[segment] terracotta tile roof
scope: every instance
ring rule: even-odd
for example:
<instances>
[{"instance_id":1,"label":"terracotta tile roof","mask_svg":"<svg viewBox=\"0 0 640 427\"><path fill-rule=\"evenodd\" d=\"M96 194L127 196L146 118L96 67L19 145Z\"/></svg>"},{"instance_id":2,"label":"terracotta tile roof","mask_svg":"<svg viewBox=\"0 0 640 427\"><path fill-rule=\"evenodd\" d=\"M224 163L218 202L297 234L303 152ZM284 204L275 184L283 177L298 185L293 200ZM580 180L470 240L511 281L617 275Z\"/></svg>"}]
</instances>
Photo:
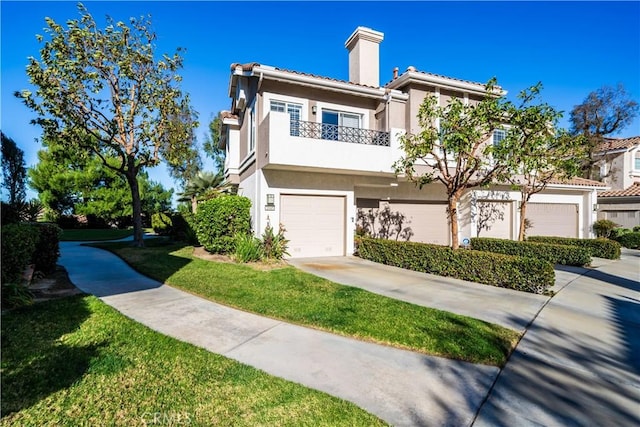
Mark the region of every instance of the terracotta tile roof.
<instances>
[{"instance_id":1,"label":"terracotta tile roof","mask_svg":"<svg viewBox=\"0 0 640 427\"><path fill-rule=\"evenodd\" d=\"M554 179L549 182L551 184L567 185L580 186L605 187L607 187L607 185L601 182L593 180L583 178L579 177L574 177L570 179Z\"/></svg>"},{"instance_id":2,"label":"terracotta tile roof","mask_svg":"<svg viewBox=\"0 0 640 427\"><path fill-rule=\"evenodd\" d=\"M332 81L342 83L363 87L378 89L380 87L361 84L356 83L345 80L332 78L318 75L314 74L285 69L277 67L273 67L277 70L283 72L309 77L315 78Z\"/></svg>"},{"instance_id":3,"label":"terracotta tile roof","mask_svg":"<svg viewBox=\"0 0 640 427\"><path fill-rule=\"evenodd\" d=\"M452 80L465 83L477 85L484 87L485 83L476 82L468 80L451 77L434 73L427 72L418 70L412 67L408 67L406 71L398 76L399 78L408 72L413 72L430 76L446 79ZM383 86L386 87L397 79L393 79ZM496 90L502 90L502 86L496 86Z\"/></svg>"},{"instance_id":4,"label":"terracotta tile roof","mask_svg":"<svg viewBox=\"0 0 640 427\"><path fill-rule=\"evenodd\" d=\"M243 71L250 71L256 66L260 66L260 64L256 62L250 62L252 63L247 63L243 64L239 63L232 63L229 70L234 71L237 67L241 67Z\"/></svg>"},{"instance_id":5,"label":"terracotta tile roof","mask_svg":"<svg viewBox=\"0 0 640 427\"><path fill-rule=\"evenodd\" d=\"M223 119L229 118L230 119L238 119L238 116L234 114L233 114L229 111L224 110L226 111L220 111L220 117Z\"/></svg>"},{"instance_id":6,"label":"terracotta tile roof","mask_svg":"<svg viewBox=\"0 0 640 427\"><path fill-rule=\"evenodd\" d=\"M604 141L597 147L597 151L600 152L610 151L622 149L628 149L640 144L640 136L632 136L634 137L622 138L604 138Z\"/></svg>"},{"instance_id":7,"label":"terracotta tile roof","mask_svg":"<svg viewBox=\"0 0 640 427\"><path fill-rule=\"evenodd\" d=\"M640 196L640 182L636 182L627 188L622 190L613 190L602 192L603 193L598 193L598 197L621 197L636 196Z\"/></svg>"}]
</instances>

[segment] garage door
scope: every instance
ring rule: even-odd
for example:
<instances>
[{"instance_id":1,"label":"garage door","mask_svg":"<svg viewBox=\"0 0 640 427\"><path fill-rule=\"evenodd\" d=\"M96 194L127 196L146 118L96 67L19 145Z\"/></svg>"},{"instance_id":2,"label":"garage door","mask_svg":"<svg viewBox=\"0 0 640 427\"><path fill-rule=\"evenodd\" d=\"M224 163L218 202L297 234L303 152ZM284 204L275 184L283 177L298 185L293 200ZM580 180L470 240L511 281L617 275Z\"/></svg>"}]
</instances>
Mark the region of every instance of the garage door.
<instances>
[{"instance_id":1,"label":"garage door","mask_svg":"<svg viewBox=\"0 0 640 427\"><path fill-rule=\"evenodd\" d=\"M476 230L479 237L488 237L504 239L512 239L512 203L508 202L482 201L478 201L476 208Z\"/></svg>"},{"instance_id":2,"label":"garage door","mask_svg":"<svg viewBox=\"0 0 640 427\"><path fill-rule=\"evenodd\" d=\"M528 203L527 208L526 217L532 222L532 226L527 232L528 237L537 235L542 236L578 237L578 206L575 204L558 204L536 203Z\"/></svg>"},{"instance_id":3,"label":"garage door","mask_svg":"<svg viewBox=\"0 0 640 427\"><path fill-rule=\"evenodd\" d=\"M280 220L286 229L285 237L290 240L288 251L291 257L341 256L345 254L345 197L294 195L281 195L281 216Z\"/></svg>"},{"instance_id":4,"label":"garage door","mask_svg":"<svg viewBox=\"0 0 640 427\"><path fill-rule=\"evenodd\" d=\"M405 227L410 228L410 241L430 243L444 245L450 245L450 228L447 215L447 206L444 204L428 204L414 203L390 202L389 206L392 212L401 212L405 217Z\"/></svg>"}]
</instances>

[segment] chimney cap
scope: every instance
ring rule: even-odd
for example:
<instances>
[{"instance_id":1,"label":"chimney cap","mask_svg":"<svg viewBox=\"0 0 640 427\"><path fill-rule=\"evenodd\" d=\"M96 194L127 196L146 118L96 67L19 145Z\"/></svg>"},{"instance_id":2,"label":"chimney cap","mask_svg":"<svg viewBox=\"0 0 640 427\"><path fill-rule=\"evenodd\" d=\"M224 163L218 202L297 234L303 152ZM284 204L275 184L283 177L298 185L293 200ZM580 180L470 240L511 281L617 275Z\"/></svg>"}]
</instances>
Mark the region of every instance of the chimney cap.
<instances>
[{"instance_id":1,"label":"chimney cap","mask_svg":"<svg viewBox=\"0 0 640 427\"><path fill-rule=\"evenodd\" d=\"M345 47L349 50L352 50L356 43L360 40L365 40L379 44L384 38L384 33L377 31L367 27L359 26L354 31L345 43Z\"/></svg>"}]
</instances>

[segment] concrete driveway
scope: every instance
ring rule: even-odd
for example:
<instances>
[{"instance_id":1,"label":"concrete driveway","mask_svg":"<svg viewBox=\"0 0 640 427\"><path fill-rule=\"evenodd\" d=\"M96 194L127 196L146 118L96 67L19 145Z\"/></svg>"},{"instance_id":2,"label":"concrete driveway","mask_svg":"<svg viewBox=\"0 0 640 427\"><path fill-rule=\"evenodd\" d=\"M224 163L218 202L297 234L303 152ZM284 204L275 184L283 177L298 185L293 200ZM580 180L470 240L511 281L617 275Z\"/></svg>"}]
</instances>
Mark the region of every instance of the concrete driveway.
<instances>
[{"instance_id":1,"label":"concrete driveway","mask_svg":"<svg viewBox=\"0 0 640 427\"><path fill-rule=\"evenodd\" d=\"M335 282L365 289L372 292L419 305L436 308L498 324L522 332L530 323L549 299L549 297L522 292L411 271L368 261L352 256L342 257L302 258L287 260L290 264L302 270Z\"/></svg>"}]
</instances>

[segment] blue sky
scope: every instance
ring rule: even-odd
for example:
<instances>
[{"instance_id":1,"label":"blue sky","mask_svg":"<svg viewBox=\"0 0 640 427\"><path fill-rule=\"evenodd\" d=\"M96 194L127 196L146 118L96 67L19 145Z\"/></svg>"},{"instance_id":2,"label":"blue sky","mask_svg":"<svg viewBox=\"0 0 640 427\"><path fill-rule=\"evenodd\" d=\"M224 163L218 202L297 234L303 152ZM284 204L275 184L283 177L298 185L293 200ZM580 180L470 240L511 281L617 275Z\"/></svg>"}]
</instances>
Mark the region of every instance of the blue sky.
<instances>
[{"instance_id":1,"label":"blue sky","mask_svg":"<svg viewBox=\"0 0 640 427\"><path fill-rule=\"evenodd\" d=\"M86 6L100 25L104 24L104 15L125 21L130 17L150 14L158 37L158 53L173 53L178 46L185 48L182 88L191 95L193 105L200 116L199 142L203 143L207 124L216 113L231 106L227 93L230 63L253 62L348 80L348 54L343 44L357 26L367 26L386 34L380 48L380 72L382 84L391 79L394 66L403 71L411 64L420 70L483 83L494 76L511 97L540 81L544 84L543 99L568 116L569 111L590 93L604 85L623 84L632 98L640 102L640 2L292 2L259 2L85 1ZM75 2L4 1L0 3L1 33L1 103L0 129L23 149L27 166L35 165L41 129L29 124L34 115L13 96L14 91L29 88L25 68L29 56L38 56L40 47L34 36L42 33L46 15L60 23L79 17ZM150 171L151 177L168 188L176 186L162 167ZM640 119L636 120L616 137L640 135ZM566 117L560 124L569 127Z\"/></svg>"}]
</instances>

